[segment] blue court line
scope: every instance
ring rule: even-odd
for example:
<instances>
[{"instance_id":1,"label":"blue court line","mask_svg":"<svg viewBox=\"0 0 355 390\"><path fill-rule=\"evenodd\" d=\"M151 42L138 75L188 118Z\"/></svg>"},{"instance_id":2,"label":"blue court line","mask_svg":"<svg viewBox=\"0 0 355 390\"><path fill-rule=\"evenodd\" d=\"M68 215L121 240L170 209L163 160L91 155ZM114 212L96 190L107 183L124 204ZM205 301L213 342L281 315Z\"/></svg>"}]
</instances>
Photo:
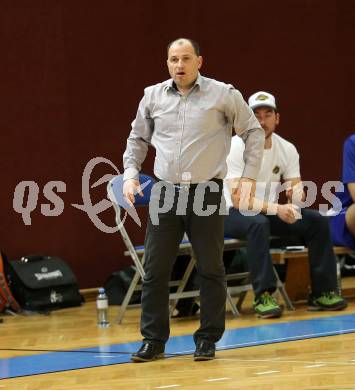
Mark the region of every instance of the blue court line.
<instances>
[{"instance_id":1,"label":"blue court line","mask_svg":"<svg viewBox=\"0 0 355 390\"><path fill-rule=\"evenodd\" d=\"M54 352L0 359L0 379L4 379L41 374L95 367L126 363L130 362L130 353L135 352L142 343L138 342L107 345L69 351ZM277 323L259 326L232 329L226 330L224 335L217 345L217 350L224 350L297 340L350 333L355 333L355 314L326 317L308 320L303 320L284 323ZM166 354L183 355L193 353L195 346L191 335L171 337L166 347Z\"/></svg>"}]
</instances>

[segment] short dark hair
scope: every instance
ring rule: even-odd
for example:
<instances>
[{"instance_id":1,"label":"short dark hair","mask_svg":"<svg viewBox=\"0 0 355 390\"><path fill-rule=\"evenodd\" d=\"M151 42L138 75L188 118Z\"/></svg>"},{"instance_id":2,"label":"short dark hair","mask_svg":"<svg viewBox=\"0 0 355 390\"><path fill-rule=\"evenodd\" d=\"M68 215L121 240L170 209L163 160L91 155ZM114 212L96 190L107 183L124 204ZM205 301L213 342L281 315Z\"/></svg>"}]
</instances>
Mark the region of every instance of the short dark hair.
<instances>
[{"instance_id":1,"label":"short dark hair","mask_svg":"<svg viewBox=\"0 0 355 390\"><path fill-rule=\"evenodd\" d=\"M187 38L178 38L168 44L167 49L167 53L169 53L169 50L171 46L175 43L179 42L180 41L189 41L192 46L194 50L196 55L199 56L200 56L200 48L199 44L195 41L191 39ZM182 42L181 43L182 45Z\"/></svg>"},{"instance_id":2,"label":"short dark hair","mask_svg":"<svg viewBox=\"0 0 355 390\"><path fill-rule=\"evenodd\" d=\"M274 108L268 105L262 106L264 105L259 105L261 106L258 106L252 109L252 110L255 114L255 111L259 108L266 108L276 113L275 114L279 113L278 112L278 109L276 108Z\"/></svg>"}]
</instances>

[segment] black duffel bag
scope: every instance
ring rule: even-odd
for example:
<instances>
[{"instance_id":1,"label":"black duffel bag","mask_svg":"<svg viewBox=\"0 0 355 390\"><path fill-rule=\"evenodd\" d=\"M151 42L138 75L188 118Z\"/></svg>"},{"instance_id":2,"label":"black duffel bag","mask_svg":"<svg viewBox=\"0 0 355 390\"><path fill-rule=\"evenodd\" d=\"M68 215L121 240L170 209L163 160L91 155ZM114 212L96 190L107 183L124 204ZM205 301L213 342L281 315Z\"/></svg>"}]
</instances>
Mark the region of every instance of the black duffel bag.
<instances>
[{"instance_id":1,"label":"black duffel bag","mask_svg":"<svg viewBox=\"0 0 355 390\"><path fill-rule=\"evenodd\" d=\"M61 308L81 305L84 300L82 296L79 292L77 281L75 276L70 268L62 258L36 255L24 257L19 260L6 261L5 270L8 283L12 293L20 305L22 309L32 311L47 311Z\"/></svg>"},{"instance_id":2,"label":"black duffel bag","mask_svg":"<svg viewBox=\"0 0 355 390\"><path fill-rule=\"evenodd\" d=\"M105 282L104 286L108 299L110 305L121 305L127 292L130 285L135 274L136 270L134 266L129 267L122 270L114 272ZM132 295L131 299L129 303L132 304L136 304L140 303L141 299L141 291L135 291Z\"/></svg>"}]
</instances>

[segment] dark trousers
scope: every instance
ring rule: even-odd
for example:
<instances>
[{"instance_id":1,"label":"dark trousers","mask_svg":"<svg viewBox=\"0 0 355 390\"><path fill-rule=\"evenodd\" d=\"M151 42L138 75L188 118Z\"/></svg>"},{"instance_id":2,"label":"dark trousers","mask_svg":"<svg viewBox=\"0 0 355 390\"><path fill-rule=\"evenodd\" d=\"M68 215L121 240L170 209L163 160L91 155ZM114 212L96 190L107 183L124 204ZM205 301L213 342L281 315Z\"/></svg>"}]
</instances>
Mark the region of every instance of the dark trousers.
<instances>
[{"instance_id":1,"label":"dark trousers","mask_svg":"<svg viewBox=\"0 0 355 390\"><path fill-rule=\"evenodd\" d=\"M171 201L173 205L169 211L158 214L159 224L154 224L150 214L147 227L145 242L145 276L143 281L142 300L141 331L144 340L159 343L165 343L169 336L169 282L174 262L177 256L178 248L185 231L191 243L197 262L197 270L200 280L200 327L194 334L195 341L201 338L215 342L221 338L225 328L225 309L226 295L225 272L222 258L224 237L224 215L220 215L219 210L222 193L222 182L218 181L218 192L212 192L207 190L204 196L203 207L212 206L217 206L217 210L208 216L202 216L194 211L195 186L192 186L187 194L174 187L172 200L167 198L164 188L159 196L159 205ZM177 202L179 196L187 196L187 205L185 213L177 212ZM169 186L173 184L164 183Z\"/></svg>"},{"instance_id":2,"label":"dark trousers","mask_svg":"<svg viewBox=\"0 0 355 390\"><path fill-rule=\"evenodd\" d=\"M286 237L291 235L299 237L301 242L307 246L309 251L311 287L313 295L318 295L323 292L332 291L336 291L337 287L336 270L336 262L333 249L328 222L328 218L321 216L317 211L309 209L302 209L302 218L293 224L286 223L276 216L268 216L261 214L254 216L243 216L236 208L231 208L229 214L225 220L225 235L232 238L247 239L247 247L248 263L255 295L257 296L266 291L272 292L276 290L276 279L273 271L272 262L269 251L269 244L270 236Z\"/></svg>"}]
</instances>

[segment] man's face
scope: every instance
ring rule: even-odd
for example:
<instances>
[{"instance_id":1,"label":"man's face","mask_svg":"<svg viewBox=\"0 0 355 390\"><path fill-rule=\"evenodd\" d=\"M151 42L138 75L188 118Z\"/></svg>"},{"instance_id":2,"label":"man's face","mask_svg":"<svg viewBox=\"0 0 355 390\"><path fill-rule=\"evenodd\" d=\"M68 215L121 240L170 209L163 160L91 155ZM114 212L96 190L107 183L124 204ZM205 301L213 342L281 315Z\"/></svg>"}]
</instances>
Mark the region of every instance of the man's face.
<instances>
[{"instance_id":1,"label":"man's face","mask_svg":"<svg viewBox=\"0 0 355 390\"><path fill-rule=\"evenodd\" d=\"M279 123L279 114L275 112L272 108L266 107L259 107L254 110L254 113L260 124L264 130L265 132L265 137L266 139L270 137L275 130L276 128Z\"/></svg>"},{"instance_id":2,"label":"man's face","mask_svg":"<svg viewBox=\"0 0 355 390\"><path fill-rule=\"evenodd\" d=\"M189 41L177 41L169 48L167 63L170 75L179 89L184 90L189 90L197 78L199 69L201 68L202 62L202 57L196 55L193 47Z\"/></svg>"}]
</instances>

